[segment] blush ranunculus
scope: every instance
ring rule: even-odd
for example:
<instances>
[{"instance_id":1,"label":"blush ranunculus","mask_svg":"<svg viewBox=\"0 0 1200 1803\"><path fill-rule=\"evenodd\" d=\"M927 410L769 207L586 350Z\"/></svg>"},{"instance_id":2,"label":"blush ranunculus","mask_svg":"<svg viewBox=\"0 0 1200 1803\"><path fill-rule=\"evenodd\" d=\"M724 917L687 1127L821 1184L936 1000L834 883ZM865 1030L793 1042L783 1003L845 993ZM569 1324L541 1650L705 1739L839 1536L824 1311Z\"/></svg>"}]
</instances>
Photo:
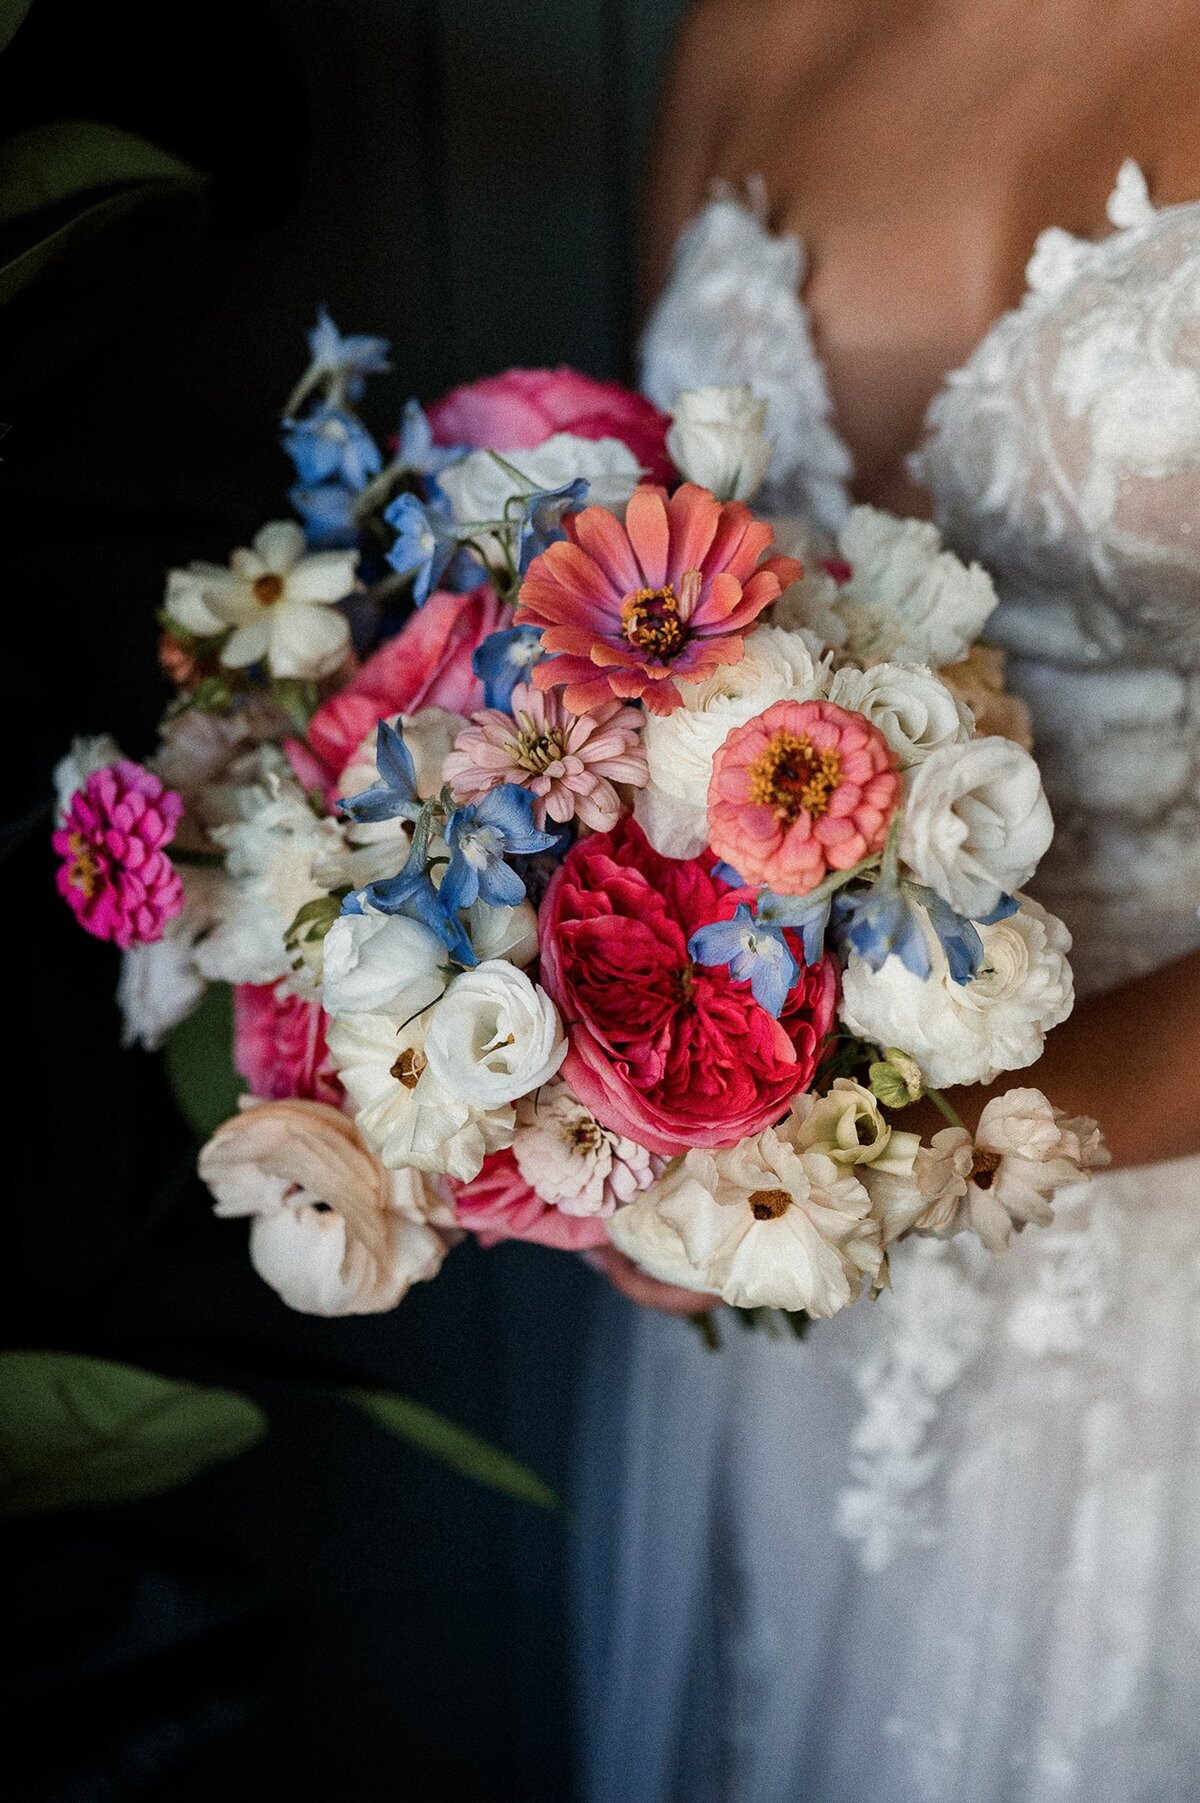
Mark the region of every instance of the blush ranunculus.
<instances>
[{"instance_id":1,"label":"blush ranunculus","mask_svg":"<svg viewBox=\"0 0 1200 1803\"><path fill-rule=\"evenodd\" d=\"M554 369L515 369L453 389L427 411L436 443L447 446L459 445L503 451L536 448L558 432L593 441L615 437L635 454L650 479L668 484L677 478L664 444L671 420L642 396L615 383L599 381L566 367Z\"/></svg>"},{"instance_id":2,"label":"blush ranunculus","mask_svg":"<svg viewBox=\"0 0 1200 1803\"><path fill-rule=\"evenodd\" d=\"M598 1215L570 1215L540 1199L523 1178L512 1151L503 1151L488 1156L479 1175L469 1183L450 1183L457 1223L477 1236L486 1248L508 1239L520 1239L562 1250L579 1251L607 1244L606 1219Z\"/></svg>"},{"instance_id":3,"label":"blush ranunculus","mask_svg":"<svg viewBox=\"0 0 1200 1803\"><path fill-rule=\"evenodd\" d=\"M343 1103L344 1093L328 1054L325 1035L326 1016L320 1005L290 994L275 985L238 984L234 989L234 1065L254 1096L268 1100L309 1099L337 1107Z\"/></svg>"},{"instance_id":4,"label":"blush ranunculus","mask_svg":"<svg viewBox=\"0 0 1200 1803\"><path fill-rule=\"evenodd\" d=\"M472 667L472 654L482 640L510 623L510 611L488 583L465 594L436 591L395 636L387 640L368 658L347 685L318 708L309 726L308 743L333 774L342 770L363 738L384 718L399 712L411 714L427 706L439 706L455 714L469 715L484 706L483 688Z\"/></svg>"},{"instance_id":5,"label":"blush ranunculus","mask_svg":"<svg viewBox=\"0 0 1200 1803\"><path fill-rule=\"evenodd\" d=\"M673 860L655 854L637 823L627 818L611 834L590 836L576 844L551 882L540 913L541 982L568 1025L569 1050L561 1075L601 1124L664 1156L691 1148L733 1145L780 1119L794 1096L809 1087L833 1020L837 994L836 968L830 958L808 968L795 944L800 974L777 1021L753 1000L749 982L733 980L726 967L694 965L688 956L688 939L700 926L732 917L738 902L752 899L750 890L727 889L711 875L713 859Z\"/></svg>"}]
</instances>

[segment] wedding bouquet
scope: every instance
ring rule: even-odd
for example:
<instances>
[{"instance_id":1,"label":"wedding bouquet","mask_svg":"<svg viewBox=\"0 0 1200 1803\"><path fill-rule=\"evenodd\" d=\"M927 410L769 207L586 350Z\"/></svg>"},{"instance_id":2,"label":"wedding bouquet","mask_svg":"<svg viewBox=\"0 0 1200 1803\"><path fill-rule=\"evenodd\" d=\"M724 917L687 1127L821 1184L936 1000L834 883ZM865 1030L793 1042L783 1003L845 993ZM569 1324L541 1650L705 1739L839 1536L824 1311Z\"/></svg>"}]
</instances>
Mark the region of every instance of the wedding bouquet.
<instances>
[{"instance_id":1,"label":"wedding bouquet","mask_svg":"<svg viewBox=\"0 0 1200 1803\"><path fill-rule=\"evenodd\" d=\"M284 413L283 444L295 464L294 521L269 524L225 566L196 563L167 577L160 660L177 689L153 757L137 764L108 739L79 740L57 771L59 889L85 929L123 950L119 995L128 1041L158 1047L216 983L233 988L233 1060L247 1093L200 1154L219 1215L248 1217L254 1266L292 1307L326 1315L389 1310L467 1233L582 1251L614 1245L650 1274L738 1306L824 1318L887 1283L889 1246L902 1235L975 1233L996 1253L1026 1224L1048 1222L1055 1191L1106 1159L1095 1123L1067 1117L1033 1087L992 1096L972 1134L940 1092L1029 1066L1073 1002L1067 930L1024 893L1053 831L1021 704L1004 694L1002 656L978 642L996 599L987 574L948 553L932 526L856 507L835 544L748 508L771 456L764 409L744 388L683 393L670 419L636 395L567 371L517 371L452 392L426 414L411 402L386 456L356 411L367 375L387 368L384 340L341 336L324 313L310 337L312 362ZM896 1116L927 1094L948 1123L925 1142Z\"/></svg>"}]
</instances>

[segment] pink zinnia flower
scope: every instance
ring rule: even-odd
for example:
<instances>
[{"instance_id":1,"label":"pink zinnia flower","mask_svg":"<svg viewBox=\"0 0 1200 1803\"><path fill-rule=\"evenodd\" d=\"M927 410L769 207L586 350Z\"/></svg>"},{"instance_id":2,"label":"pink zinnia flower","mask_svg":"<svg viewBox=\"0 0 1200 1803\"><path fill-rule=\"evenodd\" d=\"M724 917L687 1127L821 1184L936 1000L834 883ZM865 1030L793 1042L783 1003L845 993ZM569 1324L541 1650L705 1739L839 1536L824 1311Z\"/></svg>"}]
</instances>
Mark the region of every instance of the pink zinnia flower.
<instances>
[{"instance_id":1,"label":"pink zinnia flower","mask_svg":"<svg viewBox=\"0 0 1200 1803\"><path fill-rule=\"evenodd\" d=\"M544 694L528 683L514 686L509 714L490 708L474 714L472 723L460 733L442 771L457 801L475 800L499 784L517 784L533 793L535 825L545 830L547 819L559 825L577 817L585 827L607 832L618 820L622 806L612 783L623 782L642 788L648 779L647 761L640 737L640 711L611 699L581 717L570 712L559 690Z\"/></svg>"},{"instance_id":2,"label":"pink zinnia flower","mask_svg":"<svg viewBox=\"0 0 1200 1803\"><path fill-rule=\"evenodd\" d=\"M234 1065L254 1096L271 1100L302 1098L340 1107L345 1097L328 1052L325 1033L327 1017L319 1004L294 995L275 984L257 985L241 984L234 987Z\"/></svg>"},{"instance_id":3,"label":"pink zinnia flower","mask_svg":"<svg viewBox=\"0 0 1200 1803\"><path fill-rule=\"evenodd\" d=\"M720 503L704 488L684 483L669 500L664 489L642 484L629 500L624 524L599 505L564 517L565 538L533 560L520 592L516 623L543 627L545 650L559 655L536 666L532 681L542 690L566 683L565 703L579 715L614 697L642 700L649 711L666 714L682 704L678 681L700 682L720 665L741 661L745 630L804 570L794 559L777 556L760 561L773 539L770 525L755 520L743 502Z\"/></svg>"},{"instance_id":4,"label":"pink zinnia flower","mask_svg":"<svg viewBox=\"0 0 1200 1803\"><path fill-rule=\"evenodd\" d=\"M715 756L708 794L709 844L749 884L765 883L779 893L807 895L830 870L847 870L882 848L902 790L895 757L879 730L863 716L822 700L780 701L729 734Z\"/></svg>"},{"instance_id":5,"label":"pink zinnia flower","mask_svg":"<svg viewBox=\"0 0 1200 1803\"><path fill-rule=\"evenodd\" d=\"M448 1185L452 1192L455 1216L460 1226L476 1234L486 1248L510 1239L519 1239L563 1250L581 1251L609 1243L604 1219L595 1214L583 1216L567 1213L539 1198L524 1178L511 1151L503 1151L486 1157L480 1174L469 1183Z\"/></svg>"},{"instance_id":6,"label":"pink zinnia flower","mask_svg":"<svg viewBox=\"0 0 1200 1803\"><path fill-rule=\"evenodd\" d=\"M53 848L64 859L57 874L57 886L83 927L97 938L114 941L122 949L161 940L166 922L183 911L185 894L179 874L162 848L170 842L185 808L181 795L165 787L157 776L133 761L125 759L92 773L73 796L61 827L53 834Z\"/></svg>"}]
</instances>

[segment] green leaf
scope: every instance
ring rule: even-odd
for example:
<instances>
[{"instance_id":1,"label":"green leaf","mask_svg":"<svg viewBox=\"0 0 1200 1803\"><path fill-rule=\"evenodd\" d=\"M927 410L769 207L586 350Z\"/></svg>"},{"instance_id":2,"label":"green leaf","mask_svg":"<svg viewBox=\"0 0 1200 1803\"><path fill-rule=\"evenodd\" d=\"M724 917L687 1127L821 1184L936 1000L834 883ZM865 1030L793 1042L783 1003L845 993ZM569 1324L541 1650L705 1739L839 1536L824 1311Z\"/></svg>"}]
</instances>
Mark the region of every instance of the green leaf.
<instances>
[{"instance_id":1,"label":"green leaf","mask_svg":"<svg viewBox=\"0 0 1200 1803\"><path fill-rule=\"evenodd\" d=\"M475 1481L511 1497L551 1512L565 1514L564 1506L553 1490L526 1466L473 1433L461 1427L434 1410L394 1392L354 1387L339 1392L387 1431Z\"/></svg>"},{"instance_id":2,"label":"green leaf","mask_svg":"<svg viewBox=\"0 0 1200 1803\"><path fill-rule=\"evenodd\" d=\"M240 1394L170 1379L125 1364L53 1350L0 1352L0 1514L17 1515L115 1502L158 1494L250 1449L265 1433L266 1419L255 1403Z\"/></svg>"},{"instance_id":3,"label":"green leaf","mask_svg":"<svg viewBox=\"0 0 1200 1803\"><path fill-rule=\"evenodd\" d=\"M30 8L31 0L0 0L0 50L3 50L15 35Z\"/></svg>"},{"instance_id":4,"label":"green leaf","mask_svg":"<svg viewBox=\"0 0 1200 1803\"><path fill-rule=\"evenodd\" d=\"M242 1086L233 1066L233 1029L232 992L227 984L213 984L209 988L199 1008L171 1033L164 1049L166 1069L171 1088L181 1112L198 1138L205 1141L217 1127L236 1113Z\"/></svg>"}]
</instances>

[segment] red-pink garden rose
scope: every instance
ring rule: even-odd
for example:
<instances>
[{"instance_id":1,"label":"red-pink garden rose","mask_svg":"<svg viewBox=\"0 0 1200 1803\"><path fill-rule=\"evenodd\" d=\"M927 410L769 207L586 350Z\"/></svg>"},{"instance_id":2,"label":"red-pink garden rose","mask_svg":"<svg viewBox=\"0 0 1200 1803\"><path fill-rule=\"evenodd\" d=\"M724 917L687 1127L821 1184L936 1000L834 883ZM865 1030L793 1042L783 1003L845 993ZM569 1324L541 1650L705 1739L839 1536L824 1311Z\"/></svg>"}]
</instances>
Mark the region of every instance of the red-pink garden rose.
<instances>
[{"instance_id":1,"label":"red-pink garden rose","mask_svg":"<svg viewBox=\"0 0 1200 1803\"><path fill-rule=\"evenodd\" d=\"M520 1239L563 1250L578 1251L608 1244L605 1219L597 1215L578 1216L567 1214L539 1198L525 1182L512 1151L502 1151L488 1156L479 1175L469 1183L449 1185L453 1193L455 1213L459 1225L475 1234L486 1248L508 1239Z\"/></svg>"},{"instance_id":2,"label":"red-pink garden rose","mask_svg":"<svg viewBox=\"0 0 1200 1803\"><path fill-rule=\"evenodd\" d=\"M234 988L234 1066L256 1097L271 1100L302 1098L340 1107L344 1093L326 1049L325 1014L319 1005L287 993L274 984L258 985L241 984Z\"/></svg>"},{"instance_id":3,"label":"red-pink garden rose","mask_svg":"<svg viewBox=\"0 0 1200 1803\"><path fill-rule=\"evenodd\" d=\"M411 714L432 705L466 716L484 707L483 689L471 666L472 653L484 638L510 624L511 613L488 582L465 594L435 591L396 636L385 641L364 663L344 689L323 703L314 715L309 728L309 744L331 772L339 773L378 720L400 712Z\"/></svg>"},{"instance_id":4,"label":"red-pink garden rose","mask_svg":"<svg viewBox=\"0 0 1200 1803\"><path fill-rule=\"evenodd\" d=\"M557 433L569 433L588 440L617 438L632 451L651 480L670 484L677 476L665 447L665 434L672 421L645 398L615 383L599 381L564 366L556 369L515 369L453 389L429 409L428 415L437 444L508 450L535 448Z\"/></svg>"},{"instance_id":5,"label":"red-pink garden rose","mask_svg":"<svg viewBox=\"0 0 1200 1803\"><path fill-rule=\"evenodd\" d=\"M751 891L728 889L712 876L712 857L678 861L655 854L637 823L627 818L610 834L589 836L576 844L552 880L540 912L541 982L567 1024L569 1051L561 1075L601 1124L660 1154L734 1144L780 1119L794 1096L809 1087L833 1020L838 980L832 959L808 968L794 944L800 974L778 1021L753 1000L748 982L734 980L725 967L692 964L688 941L700 926L732 917L738 902L752 899Z\"/></svg>"}]
</instances>

